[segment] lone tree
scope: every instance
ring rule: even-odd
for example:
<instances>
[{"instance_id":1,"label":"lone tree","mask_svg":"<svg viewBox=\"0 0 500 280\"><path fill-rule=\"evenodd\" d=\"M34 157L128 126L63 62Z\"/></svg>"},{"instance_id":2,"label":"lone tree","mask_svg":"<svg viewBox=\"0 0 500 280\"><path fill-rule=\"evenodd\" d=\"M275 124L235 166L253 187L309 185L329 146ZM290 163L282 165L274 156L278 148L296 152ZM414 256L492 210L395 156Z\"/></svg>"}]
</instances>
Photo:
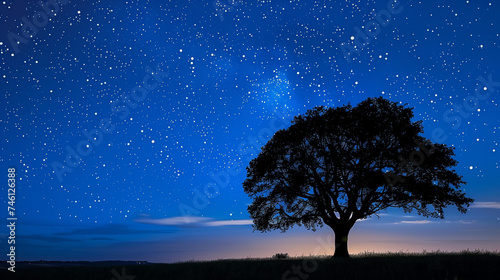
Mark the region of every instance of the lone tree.
<instances>
[{"instance_id":1,"label":"lone tree","mask_svg":"<svg viewBox=\"0 0 500 280\"><path fill-rule=\"evenodd\" d=\"M317 107L294 118L290 127L278 131L262 149L258 157L252 160L247 168L247 179L243 182L244 190L253 200L248 210L254 222L253 229L264 232L279 229L284 232L295 224L313 230L327 224L335 233L335 257L349 257L347 244L349 232L357 220L364 219L390 207L399 207L408 213L416 210L418 214L427 217L444 218L443 209L453 204L464 214L472 201L460 188L465 183L452 167L456 166L453 149L443 144L434 143L418 134L424 132L420 121L412 122L413 114L412 109L380 97L367 99L354 107L350 105L334 108Z\"/></svg>"}]
</instances>

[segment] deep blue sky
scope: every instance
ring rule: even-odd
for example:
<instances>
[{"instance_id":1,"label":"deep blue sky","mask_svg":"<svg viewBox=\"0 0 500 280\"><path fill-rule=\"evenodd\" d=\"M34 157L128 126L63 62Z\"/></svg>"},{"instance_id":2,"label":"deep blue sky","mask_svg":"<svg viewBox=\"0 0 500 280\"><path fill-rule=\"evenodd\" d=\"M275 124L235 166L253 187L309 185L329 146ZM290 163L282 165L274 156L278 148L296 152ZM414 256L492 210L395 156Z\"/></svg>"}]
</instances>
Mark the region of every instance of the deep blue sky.
<instances>
[{"instance_id":1,"label":"deep blue sky","mask_svg":"<svg viewBox=\"0 0 500 280\"><path fill-rule=\"evenodd\" d=\"M350 253L369 251L401 251L485 249L500 250L500 174L499 120L500 4L494 1L400 1L394 5L387 1L127 1L60 1L56 14L38 19L37 33L24 22L27 38L23 37L23 17L32 24L34 14L44 10L34 1L5 1L0 4L0 86L2 93L0 104L1 143L0 148L0 172L6 174L9 167L17 168L17 252L19 260L144 260L160 262L195 259L261 257L284 251L292 255L333 253L333 247L324 246L333 232L326 228L313 232L298 228L285 233L252 233L247 206L251 202L243 192L244 168L274 131L290 124L292 117L318 105L335 106L358 103L368 97L381 96L414 107L415 121L423 120L424 136L456 148L457 171L468 182L465 193L477 200L465 216L450 207L444 220L427 219L395 209L355 225L350 240ZM66 156L79 147L85 149L85 130L92 134L102 121L103 128L95 141L79 160ZM7 180L5 175L0 197L2 218L7 225ZM1 258L6 259L8 231L3 227L0 237ZM206 187L212 195L202 195Z\"/></svg>"}]
</instances>

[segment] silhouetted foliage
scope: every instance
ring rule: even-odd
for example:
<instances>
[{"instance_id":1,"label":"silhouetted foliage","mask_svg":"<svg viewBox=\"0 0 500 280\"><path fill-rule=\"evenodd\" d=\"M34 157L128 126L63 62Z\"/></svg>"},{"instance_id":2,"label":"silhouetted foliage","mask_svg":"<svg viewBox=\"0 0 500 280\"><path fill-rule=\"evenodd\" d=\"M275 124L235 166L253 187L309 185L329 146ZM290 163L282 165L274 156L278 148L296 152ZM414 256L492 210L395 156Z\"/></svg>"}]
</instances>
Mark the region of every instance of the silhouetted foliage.
<instances>
[{"instance_id":1,"label":"silhouetted foliage","mask_svg":"<svg viewBox=\"0 0 500 280\"><path fill-rule=\"evenodd\" d=\"M288 253L277 253L271 257L274 259L285 259L289 258L289 257Z\"/></svg>"},{"instance_id":2,"label":"silhouetted foliage","mask_svg":"<svg viewBox=\"0 0 500 280\"><path fill-rule=\"evenodd\" d=\"M245 192L254 200L248 209L254 221L254 229L263 232L278 229L285 231L295 224L314 230L318 226L329 225L335 233L335 256L348 257L347 242L348 233L357 220L366 218L390 207L401 207L406 213L416 210L418 214L426 217L443 218L443 208L453 204L464 214L472 201L460 188L465 182L451 167L456 166L453 149L443 144L434 143L420 135L423 131L421 121L412 122L413 110L380 97L367 99L354 107L350 105L333 108L318 107L294 118L290 127L278 131L262 149L258 157L252 160L247 168L247 178L243 184Z\"/></svg>"}]
</instances>

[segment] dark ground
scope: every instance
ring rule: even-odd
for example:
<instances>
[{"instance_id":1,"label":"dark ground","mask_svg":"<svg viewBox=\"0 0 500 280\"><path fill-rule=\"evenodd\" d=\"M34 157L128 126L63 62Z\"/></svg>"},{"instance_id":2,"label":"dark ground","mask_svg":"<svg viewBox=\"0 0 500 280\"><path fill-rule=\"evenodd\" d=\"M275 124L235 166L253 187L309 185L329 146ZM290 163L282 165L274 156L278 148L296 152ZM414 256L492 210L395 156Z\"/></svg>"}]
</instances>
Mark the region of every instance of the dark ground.
<instances>
[{"instance_id":1,"label":"dark ground","mask_svg":"<svg viewBox=\"0 0 500 280\"><path fill-rule=\"evenodd\" d=\"M347 259L331 259L324 257L313 258L309 257L284 259L280 260L272 259L257 259L223 260L200 262L188 262L169 264L137 264L133 262L65 263L53 264L55 263L43 264L47 267L33 266L18 266L15 273L6 271L4 267L0 272L0 279L46 280L112 280L173 279L177 280L190 279L230 279L247 280L286 279L290 280L317 279L349 279L418 280L460 280L464 279L500 280L500 253L472 252L463 253L395 254L367 254Z\"/></svg>"}]
</instances>

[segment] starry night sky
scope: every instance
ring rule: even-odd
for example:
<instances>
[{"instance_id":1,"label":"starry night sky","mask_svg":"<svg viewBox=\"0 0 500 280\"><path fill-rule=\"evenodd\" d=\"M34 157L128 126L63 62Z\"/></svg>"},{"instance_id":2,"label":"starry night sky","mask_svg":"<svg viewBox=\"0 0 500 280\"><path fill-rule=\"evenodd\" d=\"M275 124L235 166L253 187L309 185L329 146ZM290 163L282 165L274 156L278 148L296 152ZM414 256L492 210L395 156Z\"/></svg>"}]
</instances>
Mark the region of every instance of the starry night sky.
<instances>
[{"instance_id":1,"label":"starry night sky","mask_svg":"<svg viewBox=\"0 0 500 280\"><path fill-rule=\"evenodd\" d=\"M422 119L426 138L455 147L458 173L464 176L466 194L476 200L465 216L454 209L447 209L444 220L427 219L395 209L356 224L350 234L350 253L429 250L456 251L467 249L500 250L500 122L499 118L500 88L500 3L491 0L397 1L215 0L199 1L61 1L42 7L34 1L3 1L0 5L0 86L2 93L0 104L0 170L3 174L0 215L7 225L7 168L16 167L17 260L143 260L161 262L196 259L267 257L282 251L294 255L309 255L320 245L322 254L333 254L333 232L327 227L314 232L297 227L286 233L252 233L247 206L251 201L243 192L244 168L276 130L289 126L291 118L319 105L332 106L355 105L366 98L380 96L414 107L415 121ZM0 235L1 259L6 259L8 232L4 225Z\"/></svg>"}]
</instances>

